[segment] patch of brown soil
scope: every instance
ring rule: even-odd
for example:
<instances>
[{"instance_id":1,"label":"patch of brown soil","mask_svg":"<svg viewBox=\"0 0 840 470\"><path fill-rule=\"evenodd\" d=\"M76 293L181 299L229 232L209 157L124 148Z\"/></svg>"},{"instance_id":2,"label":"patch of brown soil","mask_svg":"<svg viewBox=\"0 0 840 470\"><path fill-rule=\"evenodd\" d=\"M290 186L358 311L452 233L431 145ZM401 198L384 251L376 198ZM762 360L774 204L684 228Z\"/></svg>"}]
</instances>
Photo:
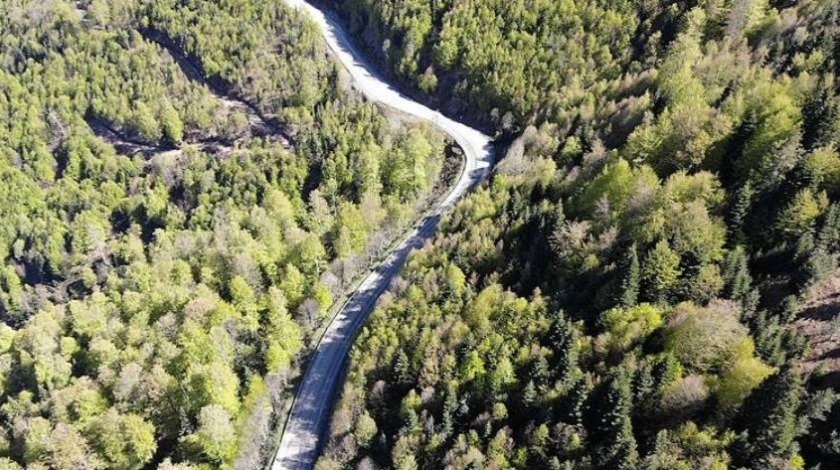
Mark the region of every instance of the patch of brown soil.
<instances>
[{"instance_id":1,"label":"patch of brown soil","mask_svg":"<svg viewBox=\"0 0 840 470\"><path fill-rule=\"evenodd\" d=\"M802 371L808 374L817 373L823 375L825 379L834 384L840 385L840 269L827 280L813 287L794 324L795 328L808 338L811 347L809 353L800 364Z\"/></svg>"}]
</instances>

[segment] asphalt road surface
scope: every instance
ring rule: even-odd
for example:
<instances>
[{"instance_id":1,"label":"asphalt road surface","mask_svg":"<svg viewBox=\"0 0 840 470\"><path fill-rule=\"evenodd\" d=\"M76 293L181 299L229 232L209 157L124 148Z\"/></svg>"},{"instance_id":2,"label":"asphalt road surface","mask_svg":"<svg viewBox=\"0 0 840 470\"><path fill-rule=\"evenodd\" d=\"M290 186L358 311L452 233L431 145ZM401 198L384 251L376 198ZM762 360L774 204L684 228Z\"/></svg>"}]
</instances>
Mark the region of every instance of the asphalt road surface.
<instances>
[{"instance_id":1,"label":"asphalt road surface","mask_svg":"<svg viewBox=\"0 0 840 470\"><path fill-rule=\"evenodd\" d=\"M336 19L302 0L286 0L287 4L309 14L320 28L328 45L336 57L352 76L353 86L371 101L379 102L403 112L431 122L454 139L464 152L465 158L462 172L448 194L360 285L329 326L314 353L297 392L278 451L272 465L272 470L287 469L292 470L313 468L323 441L326 437L332 408L342 381L344 363L356 334L374 308L377 300L398 273L410 251L421 246L435 232L441 214L467 193L470 188L488 176L494 159L494 152L491 138L477 130L451 119L403 95L377 75L356 49Z\"/></svg>"}]
</instances>

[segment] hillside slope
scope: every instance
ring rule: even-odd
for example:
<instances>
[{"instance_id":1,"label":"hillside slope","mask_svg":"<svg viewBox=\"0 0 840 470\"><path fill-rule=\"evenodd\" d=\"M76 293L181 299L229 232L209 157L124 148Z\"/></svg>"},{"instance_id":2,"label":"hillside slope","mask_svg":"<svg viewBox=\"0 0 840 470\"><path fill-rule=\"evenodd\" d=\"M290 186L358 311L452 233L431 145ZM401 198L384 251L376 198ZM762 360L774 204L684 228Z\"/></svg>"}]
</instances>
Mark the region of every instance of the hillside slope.
<instances>
[{"instance_id":1,"label":"hillside slope","mask_svg":"<svg viewBox=\"0 0 840 470\"><path fill-rule=\"evenodd\" d=\"M446 186L440 177L451 145L445 136L428 125L408 121L366 102L350 89L313 23L278 1L266 0L202 1L0 0L0 255L4 262L0 274L0 467L37 469L260 468L274 452L276 425L282 420L294 381L333 303Z\"/></svg>"},{"instance_id":2,"label":"hillside slope","mask_svg":"<svg viewBox=\"0 0 840 470\"><path fill-rule=\"evenodd\" d=\"M481 112L500 129L520 135L489 183L444 219L436 241L413 257L353 348L346 386L332 420L330 442L317 468L797 468L838 466L835 392L816 376L802 376L801 360L809 354L808 342L794 324L812 290L836 270L840 238L840 96L835 76L840 65L838 4L829 1L571 2L371 2L360 0L342 3L340 10L360 41L407 82L439 99L451 94Z\"/></svg>"}]
</instances>

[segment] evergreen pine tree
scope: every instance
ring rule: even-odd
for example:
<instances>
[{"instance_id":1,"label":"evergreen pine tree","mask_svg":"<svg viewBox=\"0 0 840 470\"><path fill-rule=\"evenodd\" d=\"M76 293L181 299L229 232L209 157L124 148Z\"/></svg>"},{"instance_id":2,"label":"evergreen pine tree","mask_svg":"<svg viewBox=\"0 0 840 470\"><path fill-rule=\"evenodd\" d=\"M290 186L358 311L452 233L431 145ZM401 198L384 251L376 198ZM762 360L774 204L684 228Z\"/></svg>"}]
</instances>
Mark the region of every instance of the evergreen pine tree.
<instances>
[{"instance_id":1,"label":"evergreen pine tree","mask_svg":"<svg viewBox=\"0 0 840 470\"><path fill-rule=\"evenodd\" d=\"M754 193L754 189L752 188L752 184L748 181L736 192L731 206L729 220L729 230L736 243L741 244L745 242L746 236L743 229L746 218L750 210Z\"/></svg>"},{"instance_id":2,"label":"evergreen pine tree","mask_svg":"<svg viewBox=\"0 0 840 470\"><path fill-rule=\"evenodd\" d=\"M591 385L584 376L578 376L565 399L565 405L562 409L561 415L564 422L579 426L583 424L585 406L589 398L591 390Z\"/></svg>"},{"instance_id":3,"label":"evergreen pine tree","mask_svg":"<svg viewBox=\"0 0 840 470\"><path fill-rule=\"evenodd\" d=\"M533 409L537 405L538 399L538 394L533 380L530 380L523 391L523 395L522 397L523 403L527 409Z\"/></svg>"},{"instance_id":4,"label":"evergreen pine tree","mask_svg":"<svg viewBox=\"0 0 840 470\"><path fill-rule=\"evenodd\" d=\"M446 396L443 406L441 424L439 430L439 434L445 439L449 437L452 433L454 428L454 414L458 406L457 391L451 384L447 389Z\"/></svg>"},{"instance_id":5,"label":"evergreen pine tree","mask_svg":"<svg viewBox=\"0 0 840 470\"><path fill-rule=\"evenodd\" d=\"M803 127L802 146L807 150L812 150L831 143L836 136L835 124L840 116L840 108L832 90L833 86L832 80L820 80L820 81L812 95L803 108Z\"/></svg>"},{"instance_id":6,"label":"evergreen pine tree","mask_svg":"<svg viewBox=\"0 0 840 470\"><path fill-rule=\"evenodd\" d=\"M408 357L404 351L400 350L397 356L394 368L394 374L397 383L404 386L410 385L412 383L411 370L411 366Z\"/></svg>"},{"instance_id":7,"label":"evergreen pine tree","mask_svg":"<svg viewBox=\"0 0 840 470\"><path fill-rule=\"evenodd\" d=\"M567 381L573 377L575 371L578 366L578 332L573 323L566 319L562 311L555 319L551 327L549 334L549 341L551 346L554 350L552 368L556 373L557 380Z\"/></svg>"},{"instance_id":8,"label":"evergreen pine tree","mask_svg":"<svg viewBox=\"0 0 840 470\"><path fill-rule=\"evenodd\" d=\"M545 385L547 380L551 376L550 368L548 362L544 356L540 356L537 360L532 363L532 371L531 376L533 380L536 380L536 383L541 386Z\"/></svg>"},{"instance_id":9,"label":"evergreen pine tree","mask_svg":"<svg viewBox=\"0 0 840 470\"><path fill-rule=\"evenodd\" d=\"M743 248L738 246L727 254L724 264L723 274L725 283L725 295L729 298L744 301L750 293L752 280L750 275L747 257Z\"/></svg>"},{"instance_id":10,"label":"evergreen pine tree","mask_svg":"<svg viewBox=\"0 0 840 470\"><path fill-rule=\"evenodd\" d=\"M825 217L817 236L817 247L828 251L833 250L837 251L840 244L840 204L834 203L829 208L826 213Z\"/></svg>"},{"instance_id":11,"label":"evergreen pine tree","mask_svg":"<svg viewBox=\"0 0 840 470\"><path fill-rule=\"evenodd\" d=\"M633 400L630 376L624 371L620 371L604 385L594 397L588 411L589 419L588 427L591 434L593 446L592 452L594 468L604 470L632 470L637 468L639 459L631 418L633 407Z\"/></svg>"},{"instance_id":12,"label":"evergreen pine tree","mask_svg":"<svg viewBox=\"0 0 840 470\"><path fill-rule=\"evenodd\" d=\"M618 303L621 308L631 308L637 304L639 292L640 268L636 246L634 243L628 250L624 263L624 270L621 282Z\"/></svg>"},{"instance_id":13,"label":"evergreen pine tree","mask_svg":"<svg viewBox=\"0 0 840 470\"><path fill-rule=\"evenodd\" d=\"M647 400L656 394L656 382L653 373L653 364L650 362L644 362L638 369L634 375L632 386L634 398L634 401L637 405L642 404L646 404Z\"/></svg>"},{"instance_id":14,"label":"evergreen pine tree","mask_svg":"<svg viewBox=\"0 0 840 470\"><path fill-rule=\"evenodd\" d=\"M765 380L746 400L737 419L736 425L742 432L733 446L733 459L737 465L753 468L767 468L774 459L788 457L796 450L795 439L801 431L797 416L804 392L800 379L791 365L786 364L775 374Z\"/></svg>"}]
</instances>

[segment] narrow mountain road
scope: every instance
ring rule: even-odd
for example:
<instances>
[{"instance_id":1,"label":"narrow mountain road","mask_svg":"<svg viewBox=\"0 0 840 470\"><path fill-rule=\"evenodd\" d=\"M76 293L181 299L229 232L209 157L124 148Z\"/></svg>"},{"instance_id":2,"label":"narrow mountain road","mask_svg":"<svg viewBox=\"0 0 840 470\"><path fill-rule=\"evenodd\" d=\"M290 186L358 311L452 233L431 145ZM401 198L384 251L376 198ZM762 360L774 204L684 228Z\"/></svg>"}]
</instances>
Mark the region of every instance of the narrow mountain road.
<instances>
[{"instance_id":1,"label":"narrow mountain road","mask_svg":"<svg viewBox=\"0 0 840 470\"><path fill-rule=\"evenodd\" d=\"M326 42L336 57L352 76L354 86L370 100L381 103L434 124L456 141L464 152L465 162L462 172L448 194L361 284L332 321L316 348L298 390L271 470L313 468L327 432L331 411L342 380L345 359L358 331L374 308L377 300L399 271L411 250L421 247L434 233L442 213L468 192L470 188L487 177L494 160L494 149L490 138L479 131L449 118L403 95L376 74L353 44L336 19L302 0L286 0L287 4L309 14L321 29Z\"/></svg>"}]
</instances>

